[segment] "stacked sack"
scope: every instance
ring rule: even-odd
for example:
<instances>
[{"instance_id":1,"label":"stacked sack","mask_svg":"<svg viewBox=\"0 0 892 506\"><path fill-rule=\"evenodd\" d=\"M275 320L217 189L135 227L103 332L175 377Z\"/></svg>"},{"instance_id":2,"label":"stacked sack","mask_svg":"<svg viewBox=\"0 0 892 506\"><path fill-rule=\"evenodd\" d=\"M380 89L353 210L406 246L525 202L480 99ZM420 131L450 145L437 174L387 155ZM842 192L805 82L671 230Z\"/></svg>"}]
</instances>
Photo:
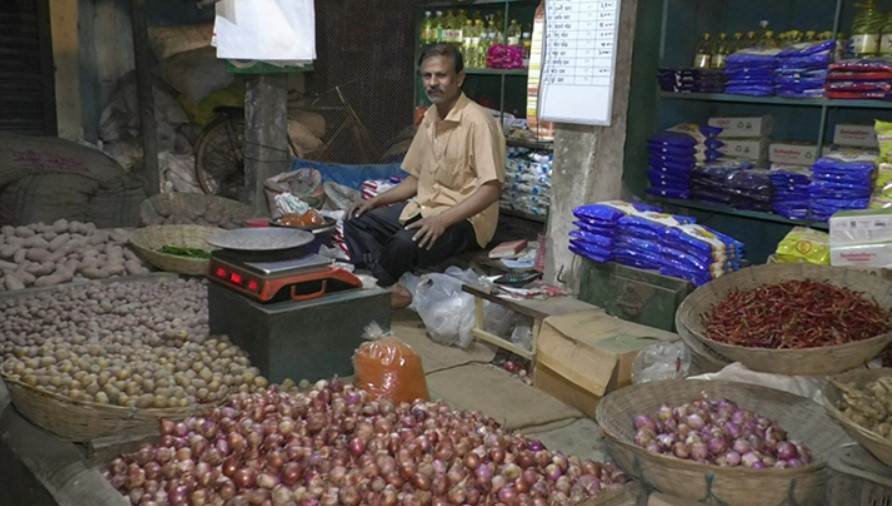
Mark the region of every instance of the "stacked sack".
<instances>
[{"instance_id":1,"label":"stacked sack","mask_svg":"<svg viewBox=\"0 0 892 506\"><path fill-rule=\"evenodd\" d=\"M834 99L892 99L892 59L886 58L866 58L840 61L830 65L825 88L828 97Z\"/></svg>"},{"instance_id":2,"label":"stacked sack","mask_svg":"<svg viewBox=\"0 0 892 506\"><path fill-rule=\"evenodd\" d=\"M777 57L777 67L774 78L776 95L787 98L819 98L824 96L824 86L836 44L835 40L827 40L818 42L806 42L792 45L782 50Z\"/></svg>"},{"instance_id":3,"label":"stacked sack","mask_svg":"<svg viewBox=\"0 0 892 506\"><path fill-rule=\"evenodd\" d=\"M724 93L755 96L768 96L774 94L774 73L778 64L777 59L780 49L747 48L736 52L725 59L726 65L724 75L727 81Z\"/></svg>"},{"instance_id":4,"label":"stacked sack","mask_svg":"<svg viewBox=\"0 0 892 506\"><path fill-rule=\"evenodd\" d=\"M795 166L778 166L772 168L769 175L773 188L772 212L790 219L807 219L809 215L811 172L806 168Z\"/></svg>"},{"instance_id":5,"label":"stacked sack","mask_svg":"<svg viewBox=\"0 0 892 506\"><path fill-rule=\"evenodd\" d=\"M773 191L772 184L767 170L753 169L754 163L744 160L735 160L727 159L722 161L706 164L699 166L692 171L691 182L691 198L702 201L714 202L740 209L760 211L770 211Z\"/></svg>"},{"instance_id":6,"label":"stacked sack","mask_svg":"<svg viewBox=\"0 0 892 506\"><path fill-rule=\"evenodd\" d=\"M618 201L612 201L575 208L574 213L578 229L571 232L570 251L598 262L614 261L621 264L644 269L657 271L664 275L685 279L699 286L726 273L739 269L744 252L742 243L708 228L695 224L693 218L663 214L652 207Z\"/></svg>"},{"instance_id":7,"label":"stacked sack","mask_svg":"<svg viewBox=\"0 0 892 506\"><path fill-rule=\"evenodd\" d=\"M550 206L552 168L553 156L550 152L519 147L509 147L507 151L506 178L500 202L500 208L524 212L535 216L546 217Z\"/></svg>"},{"instance_id":8,"label":"stacked sack","mask_svg":"<svg viewBox=\"0 0 892 506\"><path fill-rule=\"evenodd\" d=\"M680 69L663 68L658 70L658 80L661 91L670 92L709 93L721 93L724 88L724 78L721 69L680 68Z\"/></svg>"},{"instance_id":9,"label":"stacked sack","mask_svg":"<svg viewBox=\"0 0 892 506\"><path fill-rule=\"evenodd\" d=\"M833 214L842 210L867 209L869 204L874 184L874 177L876 169L876 156L862 153L834 153L817 160L812 167L812 182L810 186L810 218L817 221L828 221Z\"/></svg>"},{"instance_id":10,"label":"stacked sack","mask_svg":"<svg viewBox=\"0 0 892 506\"><path fill-rule=\"evenodd\" d=\"M667 198L686 199L690 198L690 179L692 170L699 164L710 162L724 156L718 151L724 144L716 138L721 131L721 128L691 124L680 124L650 138L647 142L649 169L645 172L650 184L646 191L650 194Z\"/></svg>"}]
</instances>

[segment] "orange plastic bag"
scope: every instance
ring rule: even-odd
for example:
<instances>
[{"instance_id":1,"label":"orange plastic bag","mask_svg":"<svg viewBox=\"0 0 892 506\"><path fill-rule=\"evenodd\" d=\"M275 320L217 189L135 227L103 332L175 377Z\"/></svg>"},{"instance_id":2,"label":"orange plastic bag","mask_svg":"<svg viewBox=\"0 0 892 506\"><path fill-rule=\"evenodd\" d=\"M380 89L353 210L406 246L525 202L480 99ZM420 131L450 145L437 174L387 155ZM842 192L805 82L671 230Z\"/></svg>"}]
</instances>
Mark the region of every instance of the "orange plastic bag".
<instances>
[{"instance_id":1,"label":"orange plastic bag","mask_svg":"<svg viewBox=\"0 0 892 506\"><path fill-rule=\"evenodd\" d=\"M355 386L368 391L370 399L385 398L396 404L403 402L412 402L417 399L430 400L430 395L428 389L420 355L412 347L396 338L383 336L380 328L367 330L367 337L372 340L361 345L354 354Z\"/></svg>"}]
</instances>

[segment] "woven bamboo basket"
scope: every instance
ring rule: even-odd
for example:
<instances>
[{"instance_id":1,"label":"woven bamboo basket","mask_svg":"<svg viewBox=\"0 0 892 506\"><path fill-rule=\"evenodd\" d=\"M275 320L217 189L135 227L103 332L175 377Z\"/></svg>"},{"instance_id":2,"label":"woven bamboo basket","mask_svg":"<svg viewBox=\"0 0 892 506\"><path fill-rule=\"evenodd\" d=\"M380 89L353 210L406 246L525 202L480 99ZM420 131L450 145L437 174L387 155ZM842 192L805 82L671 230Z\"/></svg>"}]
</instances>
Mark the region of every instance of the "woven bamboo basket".
<instances>
[{"instance_id":1,"label":"woven bamboo basket","mask_svg":"<svg viewBox=\"0 0 892 506\"><path fill-rule=\"evenodd\" d=\"M700 373L716 372L733 362L721 356L707 346L687 329L679 319L679 314L676 313L675 320L676 328L676 332L682 340L692 350L692 361Z\"/></svg>"},{"instance_id":2,"label":"woven bamboo basket","mask_svg":"<svg viewBox=\"0 0 892 506\"><path fill-rule=\"evenodd\" d=\"M865 340L840 345L801 349L780 349L747 347L723 343L709 339L705 334L704 318L708 315L714 305L735 289L745 290L796 279L810 279L824 281L860 292L874 299L884 310L892 309L892 283L879 277L846 268L819 266L804 263L800 264L769 264L750 267L725 275L698 288L688 295L677 310L677 326L685 328L698 340L722 357L739 362L754 371L792 375L822 375L839 373L862 365L882 352L892 341L892 331Z\"/></svg>"},{"instance_id":3,"label":"woven bamboo basket","mask_svg":"<svg viewBox=\"0 0 892 506\"><path fill-rule=\"evenodd\" d=\"M166 193L156 195L146 199L140 204L140 220L144 226L168 224L193 224L217 226L228 229L241 227L244 221L252 216L252 208L247 204L234 200L212 195L183 193ZM222 219L215 222L208 222L206 212L214 207Z\"/></svg>"},{"instance_id":4,"label":"woven bamboo basket","mask_svg":"<svg viewBox=\"0 0 892 506\"><path fill-rule=\"evenodd\" d=\"M202 276L206 274L209 263L208 259L189 258L160 252L161 248L167 245L171 246L201 249L207 251L214 249L205 241L222 230L217 227L213 227L194 225L156 225L133 230L130 234L130 241L136 253L148 263L161 270L187 275Z\"/></svg>"},{"instance_id":5,"label":"woven bamboo basket","mask_svg":"<svg viewBox=\"0 0 892 506\"><path fill-rule=\"evenodd\" d=\"M141 409L82 401L76 401L54 393L43 391L2 375L3 380L9 391L11 401L16 410L35 425L66 440L81 442L130 430L139 431L155 429L160 418L181 419L213 407L213 405L197 405L180 408L159 408Z\"/></svg>"},{"instance_id":6,"label":"woven bamboo basket","mask_svg":"<svg viewBox=\"0 0 892 506\"><path fill-rule=\"evenodd\" d=\"M827 475L826 462L833 448L850 440L845 433L824 411L820 405L806 398L760 386L722 381L672 380L630 386L606 395L597 408L596 419L603 432L608 451L619 467L648 485L670 495L702 502L727 506L772 505L800 506L823 504ZM711 398L726 398L749 410L776 421L794 439L802 441L813 453L814 461L811 465L790 469L753 469L720 467L652 453L634 444L633 417L639 414L654 414L662 404L676 406L692 401L704 394Z\"/></svg>"},{"instance_id":7,"label":"woven bamboo basket","mask_svg":"<svg viewBox=\"0 0 892 506\"><path fill-rule=\"evenodd\" d=\"M892 376L892 369L858 369L834 376L826 385L823 390L825 408L832 417L837 420L851 437L876 458L888 466L892 466L892 442L884 437L857 424L845 417L838 407L843 398L844 391L840 387L839 383L855 383L859 388L871 381L881 377Z\"/></svg>"}]
</instances>

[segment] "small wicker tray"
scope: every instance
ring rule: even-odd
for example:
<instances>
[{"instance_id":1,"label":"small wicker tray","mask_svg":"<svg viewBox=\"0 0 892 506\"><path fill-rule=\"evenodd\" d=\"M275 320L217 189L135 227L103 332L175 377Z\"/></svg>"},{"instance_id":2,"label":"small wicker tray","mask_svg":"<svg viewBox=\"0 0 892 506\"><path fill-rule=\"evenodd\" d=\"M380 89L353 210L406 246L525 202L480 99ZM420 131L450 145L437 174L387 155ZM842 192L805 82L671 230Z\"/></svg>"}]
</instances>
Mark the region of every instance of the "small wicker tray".
<instances>
[{"instance_id":1,"label":"small wicker tray","mask_svg":"<svg viewBox=\"0 0 892 506\"><path fill-rule=\"evenodd\" d=\"M843 391L833 382L846 383L854 383L860 387L879 377L892 376L892 369L857 369L833 377L833 381L828 381L823 390L825 408L830 415L839 422L849 435L854 439L865 449L879 460L888 466L892 466L892 442L881 436L849 420L838 408L840 402L843 398Z\"/></svg>"},{"instance_id":2,"label":"small wicker tray","mask_svg":"<svg viewBox=\"0 0 892 506\"><path fill-rule=\"evenodd\" d=\"M140 409L82 401L75 401L54 393L43 391L8 377L4 374L0 374L9 391L11 401L16 410L35 425L66 440L81 442L126 431L154 429L161 418L182 419L210 408L214 405L197 405L181 408L161 408Z\"/></svg>"},{"instance_id":3,"label":"small wicker tray","mask_svg":"<svg viewBox=\"0 0 892 506\"><path fill-rule=\"evenodd\" d=\"M187 275L202 276L206 274L209 264L209 259L190 258L160 252L161 248L167 245L180 247L195 248L209 251L214 248L207 243L207 239L220 232L222 228L194 225L156 225L133 230L130 234L130 241L136 253L148 263L161 270Z\"/></svg>"},{"instance_id":4,"label":"small wicker tray","mask_svg":"<svg viewBox=\"0 0 892 506\"><path fill-rule=\"evenodd\" d=\"M880 306L886 309L892 309L892 283L879 277L851 269L801 264L769 264L750 267L723 276L694 290L679 306L676 319L677 327L683 327L694 337L721 357L740 362L753 371L792 375L822 375L839 373L862 365L875 357L892 342L892 331L864 340L840 345L801 349L780 349L747 347L718 342L706 337L703 318L714 305L735 289L745 290L795 279L810 279L824 281L860 292L875 299Z\"/></svg>"},{"instance_id":5,"label":"small wicker tray","mask_svg":"<svg viewBox=\"0 0 892 506\"><path fill-rule=\"evenodd\" d=\"M609 453L622 470L666 494L702 502L727 506L746 505L804 505L823 504L827 476L826 463L832 449L850 440L840 428L824 411L820 405L806 398L760 386L723 381L671 380L630 386L607 395L597 407L596 419L603 432ZM719 467L652 453L634 444L633 417L639 414L655 413L662 404L675 406L690 402L704 393L710 398L726 398L747 409L774 420L790 434L790 438L802 441L812 452L815 460L811 465L792 469L752 469Z\"/></svg>"}]
</instances>

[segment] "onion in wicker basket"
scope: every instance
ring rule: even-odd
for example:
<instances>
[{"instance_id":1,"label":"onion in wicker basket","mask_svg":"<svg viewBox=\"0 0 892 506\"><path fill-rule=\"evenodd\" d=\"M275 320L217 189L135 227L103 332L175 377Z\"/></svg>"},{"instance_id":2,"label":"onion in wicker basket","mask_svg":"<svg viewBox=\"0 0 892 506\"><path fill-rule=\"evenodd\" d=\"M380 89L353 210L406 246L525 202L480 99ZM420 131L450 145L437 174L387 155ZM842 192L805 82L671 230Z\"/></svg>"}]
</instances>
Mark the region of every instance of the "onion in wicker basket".
<instances>
[{"instance_id":1,"label":"onion in wicker basket","mask_svg":"<svg viewBox=\"0 0 892 506\"><path fill-rule=\"evenodd\" d=\"M609 453L623 470L661 491L677 497L727 506L746 505L803 505L822 504L827 476L826 461L832 449L849 440L845 433L826 414L820 405L808 399L768 388L740 383L720 381L672 380L630 386L607 395L597 407L596 419L603 432ZM801 440L812 452L814 459L811 465L787 469L759 469L720 467L653 453L633 443L635 415L656 413L661 405L675 406L690 402L704 394L711 398L725 398L738 404L741 408L753 411L776 422L790 434L789 438Z\"/></svg>"},{"instance_id":2,"label":"onion in wicker basket","mask_svg":"<svg viewBox=\"0 0 892 506\"><path fill-rule=\"evenodd\" d=\"M866 339L845 344L810 348L782 349L747 347L720 342L707 337L704 321L714 306L734 290L747 290L791 280L813 280L827 282L836 286L848 288L872 298L886 311L892 309L892 283L879 277L851 269L819 266L808 264L767 264L747 268L723 276L694 290L682 303L677 310L677 323L685 328L691 335L720 356L738 362L755 371L791 375L822 375L839 373L859 366L874 358L892 342L892 332L888 332Z\"/></svg>"}]
</instances>

